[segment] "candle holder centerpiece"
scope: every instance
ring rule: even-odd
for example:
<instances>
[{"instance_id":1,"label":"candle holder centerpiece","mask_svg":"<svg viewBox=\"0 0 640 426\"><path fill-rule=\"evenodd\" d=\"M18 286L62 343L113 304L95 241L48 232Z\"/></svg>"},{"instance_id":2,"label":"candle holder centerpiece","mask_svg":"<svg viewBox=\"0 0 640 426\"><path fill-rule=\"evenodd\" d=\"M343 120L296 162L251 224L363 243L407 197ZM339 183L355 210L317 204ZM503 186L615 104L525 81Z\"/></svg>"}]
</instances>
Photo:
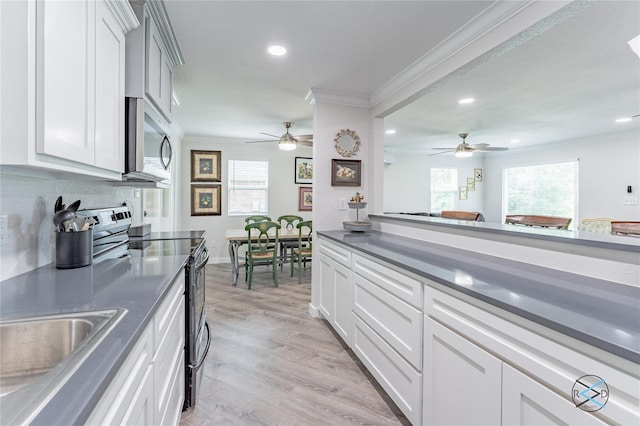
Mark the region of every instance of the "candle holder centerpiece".
<instances>
[{"instance_id":1,"label":"candle holder centerpiece","mask_svg":"<svg viewBox=\"0 0 640 426\"><path fill-rule=\"evenodd\" d=\"M365 208L367 204L364 200L364 196L363 196L358 192L354 195L348 203L349 208L356 210L356 221L344 221L343 225L346 230L350 230L352 232L365 232L370 230L372 226L371 222L359 220L359 210Z\"/></svg>"}]
</instances>

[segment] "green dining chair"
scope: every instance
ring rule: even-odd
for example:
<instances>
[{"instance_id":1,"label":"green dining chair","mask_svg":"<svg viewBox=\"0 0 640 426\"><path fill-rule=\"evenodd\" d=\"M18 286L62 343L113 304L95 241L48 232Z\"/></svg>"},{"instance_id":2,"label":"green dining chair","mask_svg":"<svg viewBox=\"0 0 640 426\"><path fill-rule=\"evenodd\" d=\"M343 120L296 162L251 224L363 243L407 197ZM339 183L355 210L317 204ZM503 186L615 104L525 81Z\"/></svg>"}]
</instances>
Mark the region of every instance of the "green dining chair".
<instances>
[{"instance_id":1,"label":"green dining chair","mask_svg":"<svg viewBox=\"0 0 640 426\"><path fill-rule=\"evenodd\" d=\"M279 223L268 221L250 223L244 227L248 234L248 238L251 242L248 246L245 265L248 287L249 291L251 289L254 267L260 265L272 265L272 276L276 287L278 287L277 274L278 258L279 236L278 232L280 228Z\"/></svg>"},{"instance_id":2,"label":"green dining chair","mask_svg":"<svg viewBox=\"0 0 640 426\"><path fill-rule=\"evenodd\" d=\"M291 278L293 276L296 263L297 263L298 279L299 284L301 284L303 267L306 270L306 262L311 261L312 253L312 220L299 222L296 226L299 232L297 247L293 248L291 255Z\"/></svg>"},{"instance_id":3,"label":"green dining chair","mask_svg":"<svg viewBox=\"0 0 640 426\"><path fill-rule=\"evenodd\" d=\"M272 220L269 216L261 215L252 215L254 216L249 216L245 218L245 223L248 224L256 222L265 222L263 221L271 222Z\"/></svg>"},{"instance_id":4,"label":"green dining chair","mask_svg":"<svg viewBox=\"0 0 640 426\"><path fill-rule=\"evenodd\" d=\"M293 215L285 215L278 217L277 222L280 223L282 232L291 233L297 232L296 225L304 220L301 216ZM291 260L290 253L293 249L298 246L298 241L286 241L280 240L280 267L282 271L284 263Z\"/></svg>"}]
</instances>

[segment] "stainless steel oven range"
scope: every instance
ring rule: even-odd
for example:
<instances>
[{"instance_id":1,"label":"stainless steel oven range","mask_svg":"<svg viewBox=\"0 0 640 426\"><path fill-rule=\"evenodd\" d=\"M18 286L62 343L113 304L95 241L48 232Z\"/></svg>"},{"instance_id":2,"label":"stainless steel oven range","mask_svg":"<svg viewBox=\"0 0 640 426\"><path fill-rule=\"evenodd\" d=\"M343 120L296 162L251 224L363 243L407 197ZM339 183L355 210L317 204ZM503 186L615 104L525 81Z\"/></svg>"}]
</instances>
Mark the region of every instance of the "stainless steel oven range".
<instances>
[{"instance_id":1,"label":"stainless steel oven range","mask_svg":"<svg viewBox=\"0 0 640 426\"><path fill-rule=\"evenodd\" d=\"M205 313L205 268L209 257L204 238L165 239L157 240L145 238L131 238L129 244L129 250L132 256L189 255L185 270L185 303L186 307L185 318L185 393L184 410L195 406L203 373L203 364L208 352L211 342L210 328ZM167 233L165 237L185 235L183 233Z\"/></svg>"}]
</instances>

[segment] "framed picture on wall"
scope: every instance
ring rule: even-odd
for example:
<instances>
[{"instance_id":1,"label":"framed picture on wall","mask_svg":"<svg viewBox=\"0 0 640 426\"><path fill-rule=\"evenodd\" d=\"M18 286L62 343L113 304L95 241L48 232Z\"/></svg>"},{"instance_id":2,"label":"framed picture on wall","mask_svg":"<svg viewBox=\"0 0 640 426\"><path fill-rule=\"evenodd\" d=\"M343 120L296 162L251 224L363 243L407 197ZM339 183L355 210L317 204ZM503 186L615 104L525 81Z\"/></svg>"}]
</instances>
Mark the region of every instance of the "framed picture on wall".
<instances>
[{"instance_id":1,"label":"framed picture on wall","mask_svg":"<svg viewBox=\"0 0 640 426\"><path fill-rule=\"evenodd\" d=\"M312 211L312 187L299 187L299 211Z\"/></svg>"},{"instance_id":2,"label":"framed picture on wall","mask_svg":"<svg viewBox=\"0 0 640 426\"><path fill-rule=\"evenodd\" d=\"M205 151L191 150L191 181L196 182L221 182L221 151Z\"/></svg>"},{"instance_id":3,"label":"framed picture on wall","mask_svg":"<svg viewBox=\"0 0 640 426\"><path fill-rule=\"evenodd\" d=\"M467 178L467 191L474 191L475 189L475 178Z\"/></svg>"},{"instance_id":4,"label":"framed picture on wall","mask_svg":"<svg viewBox=\"0 0 640 426\"><path fill-rule=\"evenodd\" d=\"M332 159L331 180L331 186L361 186L361 160L354 160Z\"/></svg>"},{"instance_id":5,"label":"framed picture on wall","mask_svg":"<svg viewBox=\"0 0 640 426\"><path fill-rule=\"evenodd\" d=\"M467 188L466 186L460 186L459 189L459 199L462 200L467 200L468 197Z\"/></svg>"},{"instance_id":6,"label":"framed picture on wall","mask_svg":"<svg viewBox=\"0 0 640 426\"><path fill-rule=\"evenodd\" d=\"M191 184L191 216L221 215L221 185L195 185Z\"/></svg>"},{"instance_id":7,"label":"framed picture on wall","mask_svg":"<svg viewBox=\"0 0 640 426\"><path fill-rule=\"evenodd\" d=\"M313 176L313 158L295 157L295 184L311 184Z\"/></svg>"},{"instance_id":8,"label":"framed picture on wall","mask_svg":"<svg viewBox=\"0 0 640 426\"><path fill-rule=\"evenodd\" d=\"M474 170L474 174L475 180L479 182L483 181L483 169L481 168L475 168Z\"/></svg>"}]
</instances>

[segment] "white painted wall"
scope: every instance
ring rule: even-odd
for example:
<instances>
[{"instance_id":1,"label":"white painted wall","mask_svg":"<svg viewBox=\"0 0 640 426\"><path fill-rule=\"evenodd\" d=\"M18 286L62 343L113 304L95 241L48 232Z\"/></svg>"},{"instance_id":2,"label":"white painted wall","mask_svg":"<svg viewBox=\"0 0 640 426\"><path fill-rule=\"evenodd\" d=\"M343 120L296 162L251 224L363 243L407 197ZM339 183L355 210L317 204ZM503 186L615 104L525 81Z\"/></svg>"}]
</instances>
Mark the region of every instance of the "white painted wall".
<instances>
[{"instance_id":1,"label":"white painted wall","mask_svg":"<svg viewBox=\"0 0 640 426\"><path fill-rule=\"evenodd\" d=\"M474 168L483 168L483 159L480 155L469 158L456 158L452 154L448 155L429 156L425 153L407 152L394 152L392 156L392 163L384 167L384 195L383 208L385 212L431 212L430 204L431 200L430 193L431 189L430 168L456 168L458 172L458 186L466 186L468 177L473 177ZM484 182L476 182L476 191L469 191L467 200L457 200L456 210L484 212L484 196L486 189Z\"/></svg>"},{"instance_id":2,"label":"white painted wall","mask_svg":"<svg viewBox=\"0 0 640 426\"><path fill-rule=\"evenodd\" d=\"M269 164L269 186L268 215L275 221L280 215L293 214L301 216L307 220L312 218L311 212L298 210L298 187L311 186L295 184L295 157L312 157L312 149L308 147L300 147L292 151L280 151L275 143L253 144L249 145L240 140L234 139L185 137L182 142L179 181L175 184L179 187L178 230L205 230L211 263L229 263L228 246L225 236L225 230L245 228L244 216L229 216L227 199L228 179L228 160L267 160ZM221 195L222 211L221 216L191 216L190 200L191 194L190 172L191 150L202 150L221 151L222 197ZM317 205L314 187L314 210ZM314 162L314 175L318 169Z\"/></svg>"},{"instance_id":3,"label":"white painted wall","mask_svg":"<svg viewBox=\"0 0 640 426\"><path fill-rule=\"evenodd\" d=\"M533 149L514 149L510 151L462 159L446 155L430 157L426 154L406 153L393 153L393 164L384 167L384 212L405 212L430 211L430 184L429 167L456 167L459 171L459 183L463 185L476 167L483 168L483 182L476 183L476 192L468 192L468 201L458 201L458 209L468 211L480 211L488 222L502 223L503 172L505 168L548 163L579 160L579 218L609 217L614 219L635 221L640 220L640 205L623 205L623 199L627 196L626 189L629 184L633 187L633 195L640 197L640 141L635 133L625 133L594 138L587 141L568 141Z\"/></svg>"}]
</instances>

